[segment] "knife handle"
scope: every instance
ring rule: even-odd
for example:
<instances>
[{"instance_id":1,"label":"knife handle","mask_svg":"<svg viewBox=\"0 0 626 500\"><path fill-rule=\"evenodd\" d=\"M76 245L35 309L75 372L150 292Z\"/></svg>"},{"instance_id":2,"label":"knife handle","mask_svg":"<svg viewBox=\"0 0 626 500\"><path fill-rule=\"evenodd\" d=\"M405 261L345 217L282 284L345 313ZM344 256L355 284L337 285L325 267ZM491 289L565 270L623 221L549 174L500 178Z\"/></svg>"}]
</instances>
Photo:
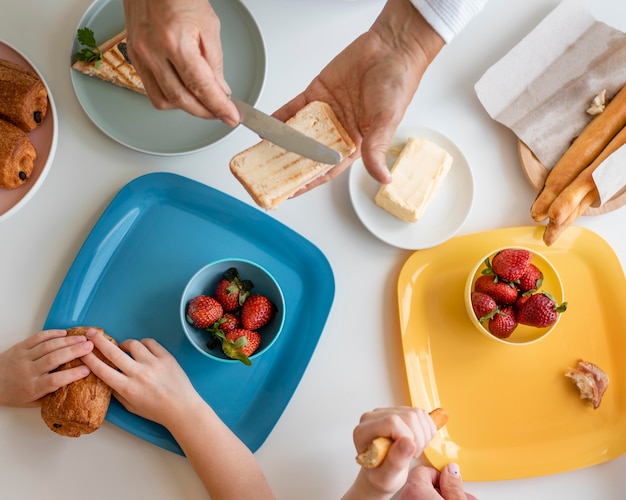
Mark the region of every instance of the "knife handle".
<instances>
[{"instance_id":1,"label":"knife handle","mask_svg":"<svg viewBox=\"0 0 626 500\"><path fill-rule=\"evenodd\" d=\"M374 468L380 466L384 460L393 442L390 438L384 437L377 437L370 443L365 451L357 455L356 460L358 464L365 468ZM437 408L429 413L429 415L435 424L437 430L441 429L447 422L449 417L447 411L442 408Z\"/></svg>"}]
</instances>

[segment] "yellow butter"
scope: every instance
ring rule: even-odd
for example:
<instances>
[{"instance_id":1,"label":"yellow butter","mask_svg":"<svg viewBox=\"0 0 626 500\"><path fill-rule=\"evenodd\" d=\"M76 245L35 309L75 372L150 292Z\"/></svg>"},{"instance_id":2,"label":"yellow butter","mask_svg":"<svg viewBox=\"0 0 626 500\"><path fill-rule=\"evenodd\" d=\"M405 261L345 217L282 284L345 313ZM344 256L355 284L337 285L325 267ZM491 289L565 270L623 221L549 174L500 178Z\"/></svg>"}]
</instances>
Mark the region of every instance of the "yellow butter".
<instances>
[{"instance_id":1,"label":"yellow butter","mask_svg":"<svg viewBox=\"0 0 626 500\"><path fill-rule=\"evenodd\" d=\"M452 166L453 158L445 149L424 138L410 137L403 148L391 169L392 182L381 186L375 197L375 203L396 217L407 222L417 222L422 216Z\"/></svg>"}]
</instances>

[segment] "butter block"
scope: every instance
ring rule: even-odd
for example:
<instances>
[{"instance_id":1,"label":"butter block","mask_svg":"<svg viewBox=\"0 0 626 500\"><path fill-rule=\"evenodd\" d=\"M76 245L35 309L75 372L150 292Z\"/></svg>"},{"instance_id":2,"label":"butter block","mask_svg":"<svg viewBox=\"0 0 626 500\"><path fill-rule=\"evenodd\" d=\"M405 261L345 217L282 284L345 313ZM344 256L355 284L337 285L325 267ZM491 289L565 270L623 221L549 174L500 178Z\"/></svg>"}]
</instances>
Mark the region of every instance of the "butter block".
<instances>
[{"instance_id":1,"label":"butter block","mask_svg":"<svg viewBox=\"0 0 626 500\"><path fill-rule=\"evenodd\" d=\"M381 186L375 197L375 203L397 218L407 222L415 223L420 219L451 168L453 161L452 156L443 148L424 138L409 137L405 145L391 168L392 182Z\"/></svg>"}]
</instances>

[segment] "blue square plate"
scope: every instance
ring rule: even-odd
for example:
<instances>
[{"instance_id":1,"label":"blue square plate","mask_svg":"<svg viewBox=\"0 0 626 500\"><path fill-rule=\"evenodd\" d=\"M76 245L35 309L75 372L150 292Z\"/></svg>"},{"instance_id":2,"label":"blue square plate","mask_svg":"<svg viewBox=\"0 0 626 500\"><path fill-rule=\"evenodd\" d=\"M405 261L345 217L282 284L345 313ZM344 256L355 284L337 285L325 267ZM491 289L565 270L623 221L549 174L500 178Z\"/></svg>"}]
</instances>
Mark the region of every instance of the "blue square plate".
<instances>
[{"instance_id":1,"label":"blue square plate","mask_svg":"<svg viewBox=\"0 0 626 500\"><path fill-rule=\"evenodd\" d=\"M78 253L54 300L44 328L64 328L82 325L99 326L118 341L130 338L154 337L176 357L201 395L223 420L253 452L261 446L287 405L301 378L315 349L333 303L335 287L332 269L322 252L309 241L263 212L208 186L174 174L152 173L135 179L120 191L102 215ZM257 359L250 368L240 364L225 364L203 357L185 339L179 317L179 301L188 279L201 267L211 261L228 257L244 258L257 262L273 273L284 291L286 316L283 332L270 351ZM182 455L182 451L166 428L128 412L113 399L107 415L108 421L160 447Z\"/></svg>"}]
</instances>

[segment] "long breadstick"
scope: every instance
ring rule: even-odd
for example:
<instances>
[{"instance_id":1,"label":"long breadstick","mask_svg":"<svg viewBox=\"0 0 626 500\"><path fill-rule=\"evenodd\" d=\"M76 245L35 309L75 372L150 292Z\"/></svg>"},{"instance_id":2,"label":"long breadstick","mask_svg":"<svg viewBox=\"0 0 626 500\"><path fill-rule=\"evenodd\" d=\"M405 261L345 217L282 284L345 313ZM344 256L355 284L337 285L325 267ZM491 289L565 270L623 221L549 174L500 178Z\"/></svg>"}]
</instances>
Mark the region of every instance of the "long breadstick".
<instances>
[{"instance_id":1,"label":"long breadstick","mask_svg":"<svg viewBox=\"0 0 626 500\"><path fill-rule=\"evenodd\" d=\"M393 441L389 438L385 437L378 437L373 440L365 451L358 454L356 458L357 463L363 467L368 468L374 468L379 466L384 460ZM437 408L429 413L430 416L438 430L444 426L448 420L448 414L446 410L442 408Z\"/></svg>"},{"instance_id":2,"label":"long breadstick","mask_svg":"<svg viewBox=\"0 0 626 500\"><path fill-rule=\"evenodd\" d=\"M597 196L597 190L592 175L596 168L610 155L626 143L626 126L619 131L619 132L609 143L592 163L587 167L555 198L548 211L548 215L551 221L558 225L563 224L579 205L589 192L596 190L596 198Z\"/></svg>"},{"instance_id":3,"label":"long breadstick","mask_svg":"<svg viewBox=\"0 0 626 500\"><path fill-rule=\"evenodd\" d=\"M573 181L583 169L587 167L600 153L614 136L626 125L626 86L624 86L607 105L604 111L591 120L557 162L548 174L544 186L531 207L531 217L538 222L542 221L548 217L548 210L552 203L561 191Z\"/></svg>"},{"instance_id":4,"label":"long breadstick","mask_svg":"<svg viewBox=\"0 0 626 500\"><path fill-rule=\"evenodd\" d=\"M563 223L559 224L551 220L547 225L544 231L543 238L544 243L548 246L551 246L567 227L571 226L575 220L589 208L599 196L597 189L594 187L593 191L588 192L577 207L574 208L574 209Z\"/></svg>"}]
</instances>

